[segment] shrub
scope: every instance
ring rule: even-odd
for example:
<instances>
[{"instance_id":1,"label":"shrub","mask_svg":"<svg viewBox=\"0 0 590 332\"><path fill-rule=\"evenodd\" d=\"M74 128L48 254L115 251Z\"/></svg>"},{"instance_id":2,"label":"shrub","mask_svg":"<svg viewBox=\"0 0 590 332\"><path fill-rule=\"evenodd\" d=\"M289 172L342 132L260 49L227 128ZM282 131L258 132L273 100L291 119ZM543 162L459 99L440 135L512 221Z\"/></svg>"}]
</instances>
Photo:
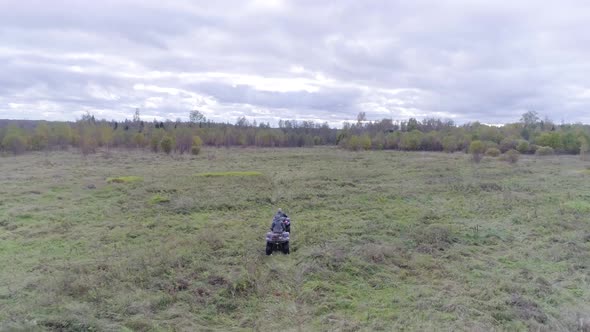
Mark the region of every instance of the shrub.
<instances>
[{"instance_id":1,"label":"shrub","mask_svg":"<svg viewBox=\"0 0 590 332\"><path fill-rule=\"evenodd\" d=\"M562 141L561 134L558 132L544 132L536 139L535 143L540 146L547 146L551 147L555 149L559 149L562 148Z\"/></svg>"},{"instance_id":2,"label":"shrub","mask_svg":"<svg viewBox=\"0 0 590 332\"><path fill-rule=\"evenodd\" d=\"M363 150L367 150L371 148L371 140L369 136L365 134L366 135L360 136L354 135L350 137L351 138L346 141L346 148L350 150L356 151Z\"/></svg>"},{"instance_id":3,"label":"shrub","mask_svg":"<svg viewBox=\"0 0 590 332\"><path fill-rule=\"evenodd\" d=\"M24 152L28 147L28 143L27 136L24 130L12 125L7 128L3 137L0 142L0 147L15 154L16 155Z\"/></svg>"},{"instance_id":4,"label":"shrub","mask_svg":"<svg viewBox=\"0 0 590 332\"><path fill-rule=\"evenodd\" d=\"M479 153L479 154L483 153L485 149L485 145L482 141L478 140L473 140L475 141L472 141L469 147L469 153L473 154L475 153Z\"/></svg>"},{"instance_id":5,"label":"shrub","mask_svg":"<svg viewBox=\"0 0 590 332\"><path fill-rule=\"evenodd\" d=\"M519 159L520 153L517 151L513 149L509 150L504 154L504 160L510 163L515 164Z\"/></svg>"},{"instance_id":6,"label":"shrub","mask_svg":"<svg viewBox=\"0 0 590 332\"><path fill-rule=\"evenodd\" d=\"M140 148L144 146L145 142L145 137L143 133L139 133L138 131L133 137L133 144L136 148Z\"/></svg>"},{"instance_id":7,"label":"shrub","mask_svg":"<svg viewBox=\"0 0 590 332\"><path fill-rule=\"evenodd\" d=\"M371 140L372 148L372 149L379 150L380 150L384 149L385 143L385 135L381 132L380 132Z\"/></svg>"},{"instance_id":8,"label":"shrub","mask_svg":"<svg viewBox=\"0 0 590 332\"><path fill-rule=\"evenodd\" d=\"M195 136L194 135L191 149L191 153L194 155L198 155L200 153L203 143L200 137L199 136Z\"/></svg>"},{"instance_id":9,"label":"shrub","mask_svg":"<svg viewBox=\"0 0 590 332\"><path fill-rule=\"evenodd\" d=\"M546 146L542 146L537 149L535 154L539 156L543 156L552 155L554 154L554 149L550 147Z\"/></svg>"},{"instance_id":10,"label":"shrub","mask_svg":"<svg viewBox=\"0 0 590 332\"><path fill-rule=\"evenodd\" d=\"M488 148L485 153L486 156L494 157L498 157L501 153L499 149L497 148Z\"/></svg>"},{"instance_id":11,"label":"shrub","mask_svg":"<svg viewBox=\"0 0 590 332\"><path fill-rule=\"evenodd\" d=\"M472 141L469 147L468 151L472 156L472 160L477 163L481 161L482 155L484 153L485 149L485 145L482 141L478 140L474 140L476 141Z\"/></svg>"},{"instance_id":12,"label":"shrub","mask_svg":"<svg viewBox=\"0 0 590 332\"><path fill-rule=\"evenodd\" d=\"M96 126L89 124L82 124L79 129L78 144L83 154L86 155L95 153L98 146L98 142L97 135L98 131Z\"/></svg>"},{"instance_id":13,"label":"shrub","mask_svg":"<svg viewBox=\"0 0 590 332\"><path fill-rule=\"evenodd\" d=\"M24 137L15 133L15 134L10 133L6 135L2 141L2 146L3 144L4 149L11 151L12 153L16 155L22 153L26 150L26 141Z\"/></svg>"},{"instance_id":14,"label":"shrub","mask_svg":"<svg viewBox=\"0 0 590 332\"><path fill-rule=\"evenodd\" d=\"M530 144L529 148L529 152L534 154L539 147L538 145L534 144Z\"/></svg>"},{"instance_id":15,"label":"shrub","mask_svg":"<svg viewBox=\"0 0 590 332\"><path fill-rule=\"evenodd\" d=\"M483 141L486 151L489 148L498 148L499 146L496 142L492 141Z\"/></svg>"},{"instance_id":16,"label":"shrub","mask_svg":"<svg viewBox=\"0 0 590 332\"><path fill-rule=\"evenodd\" d=\"M517 143L516 150L521 153L525 153L529 152L530 148L530 145L528 141L524 140L518 140Z\"/></svg>"},{"instance_id":17,"label":"shrub","mask_svg":"<svg viewBox=\"0 0 590 332\"><path fill-rule=\"evenodd\" d=\"M418 130L415 129L411 131L403 133L400 139L399 146L402 150L413 151L419 150L424 134Z\"/></svg>"},{"instance_id":18,"label":"shrub","mask_svg":"<svg viewBox=\"0 0 590 332\"><path fill-rule=\"evenodd\" d=\"M367 134L360 136L360 145L362 149L367 150L371 149L372 142L368 134Z\"/></svg>"},{"instance_id":19,"label":"shrub","mask_svg":"<svg viewBox=\"0 0 590 332\"><path fill-rule=\"evenodd\" d=\"M157 153L159 151L160 143L160 139L157 137L155 136L151 138L150 142L150 146L152 151Z\"/></svg>"},{"instance_id":20,"label":"shrub","mask_svg":"<svg viewBox=\"0 0 590 332\"><path fill-rule=\"evenodd\" d=\"M161 140L160 145L162 149L166 154L170 154L172 150L172 146L173 144L172 139L170 136L166 136Z\"/></svg>"},{"instance_id":21,"label":"shrub","mask_svg":"<svg viewBox=\"0 0 590 332\"><path fill-rule=\"evenodd\" d=\"M385 141L385 149L397 149L398 147L398 145L400 134L399 132L393 132L395 133L390 133L386 136Z\"/></svg>"},{"instance_id":22,"label":"shrub","mask_svg":"<svg viewBox=\"0 0 590 332\"><path fill-rule=\"evenodd\" d=\"M447 136L443 138L442 143L443 151L451 153L456 151L459 149L459 145L458 138L457 138L453 136Z\"/></svg>"},{"instance_id":23,"label":"shrub","mask_svg":"<svg viewBox=\"0 0 590 332\"><path fill-rule=\"evenodd\" d=\"M193 139L194 139L191 131L187 128L183 128L176 131L175 141L174 139L176 150L174 151L177 151L181 154L185 153L192 152L192 147Z\"/></svg>"},{"instance_id":24,"label":"shrub","mask_svg":"<svg viewBox=\"0 0 590 332\"><path fill-rule=\"evenodd\" d=\"M502 140L500 143L500 150L503 152L505 152L511 149L515 149L517 147L517 143L518 144L516 139L507 137L507 138L502 139Z\"/></svg>"},{"instance_id":25,"label":"shrub","mask_svg":"<svg viewBox=\"0 0 590 332\"><path fill-rule=\"evenodd\" d=\"M587 160L589 155L590 155L590 137L589 137L585 135L581 135L579 138L580 144L580 158L583 160Z\"/></svg>"},{"instance_id":26,"label":"shrub","mask_svg":"<svg viewBox=\"0 0 590 332\"><path fill-rule=\"evenodd\" d=\"M420 150L431 151L442 151L443 147L440 139L437 135L432 132L430 132L423 135L420 145Z\"/></svg>"}]
</instances>

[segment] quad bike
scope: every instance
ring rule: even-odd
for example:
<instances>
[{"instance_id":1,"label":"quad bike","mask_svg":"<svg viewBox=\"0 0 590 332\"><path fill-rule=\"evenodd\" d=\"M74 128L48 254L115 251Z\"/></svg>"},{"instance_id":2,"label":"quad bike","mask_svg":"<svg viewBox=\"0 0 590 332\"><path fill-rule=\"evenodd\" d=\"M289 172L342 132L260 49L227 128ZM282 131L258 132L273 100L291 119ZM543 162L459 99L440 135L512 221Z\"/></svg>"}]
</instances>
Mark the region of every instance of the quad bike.
<instances>
[{"instance_id":1,"label":"quad bike","mask_svg":"<svg viewBox=\"0 0 590 332\"><path fill-rule=\"evenodd\" d=\"M290 220L286 219L284 222L286 231L276 232L271 231L267 232L266 237L266 255L271 255L273 251L280 251L285 254L290 254L289 242L290 240Z\"/></svg>"}]
</instances>

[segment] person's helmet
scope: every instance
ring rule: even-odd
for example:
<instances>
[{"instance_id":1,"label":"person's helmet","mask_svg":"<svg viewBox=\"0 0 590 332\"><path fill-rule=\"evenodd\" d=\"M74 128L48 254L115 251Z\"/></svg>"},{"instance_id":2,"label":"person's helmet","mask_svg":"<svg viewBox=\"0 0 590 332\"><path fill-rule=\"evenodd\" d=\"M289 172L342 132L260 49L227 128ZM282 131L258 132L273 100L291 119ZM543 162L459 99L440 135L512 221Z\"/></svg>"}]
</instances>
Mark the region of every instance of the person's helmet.
<instances>
[{"instance_id":1,"label":"person's helmet","mask_svg":"<svg viewBox=\"0 0 590 332\"><path fill-rule=\"evenodd\" d=\"M282 209L280 208L279 207L277 212L282 212Z\"/></svg>"}]
</instances>

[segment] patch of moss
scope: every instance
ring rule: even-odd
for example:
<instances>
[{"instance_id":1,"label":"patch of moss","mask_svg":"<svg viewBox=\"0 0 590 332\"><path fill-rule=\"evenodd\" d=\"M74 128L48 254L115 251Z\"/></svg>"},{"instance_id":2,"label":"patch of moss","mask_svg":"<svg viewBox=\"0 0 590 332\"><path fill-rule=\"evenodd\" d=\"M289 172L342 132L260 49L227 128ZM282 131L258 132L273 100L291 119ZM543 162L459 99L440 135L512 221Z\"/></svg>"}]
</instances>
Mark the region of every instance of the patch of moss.
<instances>
[{"instance_id":1,"label":"patch of moss","mask_svg":"<svg viewBox=\"0 0 590 332\"><path fill-rule=\"evenodd\" d=\"M114 177L106 179L107 183L128 183L139 182L143 181L143 178L142 177L134 176L124 176L120 177Z\"/></svg>"},{"instance_id":2,"label":"patch of moss","mask_svg":"<svg viewBox=\"0 0 590 332\"><path fill-rule=\"evenodd\" d=\"M231 171L229 172L213 172L201 173L197 174L197 176L202 177L215 177L236 176L262 176L262 173L254 171Z\"/></svg>"},{"instance_id":3,"label":"patch of moss","mask_svg":"<svg viewBox=\"0 0 590 332\"><path fill-rule=\"evenodd\" d=\"M170 202L170 198L168 197L157 194L153 196L152 196L150 200L150 203L153 204L157 204L166 203Z\"/></svg>"},{"instance_id":4,"label":"patch of moss","mask_svg":"<svg viewBox=\"0 0 590 332\"><path fill-rule=\"evenodd\" d=\"M570 201L563 203L563 207L567 210L578 213L590 213L590 202L585 201L581 200L572 200L574 201Z\"/></svg>"}]
</instances>

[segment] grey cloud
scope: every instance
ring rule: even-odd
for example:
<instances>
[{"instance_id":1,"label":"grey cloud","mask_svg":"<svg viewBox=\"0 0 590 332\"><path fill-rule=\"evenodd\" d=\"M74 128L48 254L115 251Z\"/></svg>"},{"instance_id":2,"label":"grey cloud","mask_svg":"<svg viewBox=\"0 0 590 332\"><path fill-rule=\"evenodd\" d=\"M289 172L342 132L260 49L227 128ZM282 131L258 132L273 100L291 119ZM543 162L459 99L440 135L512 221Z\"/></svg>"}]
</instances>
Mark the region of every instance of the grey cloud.
<instances>
[{"instance_id":1,"label":"grey cloud","mask_svg":"<svg viewBox=\"0 0 590 332\"><path fill-rule=\"evenodd\" d=\"M351 89L332 89L318 93L314 93L303 91L284 92L264 91L257 90L249 86L244 85L232 86L212 82L193 87L196 91L201 91L214 97L223 102L238 104L243 104L258 105L269 109L294 108L299 109L304 108L327 111L334 113L355 111L349 107L360 97L358 91Z\"/></svg>"},{"instance_id":2,"label":"grey cloud","mask_svg":"<svg viewBox=\"0 0 590 332\"><path fill-rule=\"evenodd\" d=\"M535 110L558 121L589 121L590 82L587 77L588 36L584 30L590 18L590 5L583 1L563 1L559 3L542 3L531 1L497 2L457 0L439 1L276 1L199 1L107 0L96 3L75 1L4 0L0 8L0 117L19 117L20 112L10 107L10 103L36 106L42 101L50 104L70 120L81 110L96 110L117 118L139 106L152 117L185 117L191 108L200 107L212 118L232 122L239 114L273 121L279 117L338 121L354 119L358 111L365 111L370 118L445 115L459 122L477 121L496 123L516 121L524 110ZM137 90L137 84L156 87L149 90Z\"/></svg>"}]
</instances>

